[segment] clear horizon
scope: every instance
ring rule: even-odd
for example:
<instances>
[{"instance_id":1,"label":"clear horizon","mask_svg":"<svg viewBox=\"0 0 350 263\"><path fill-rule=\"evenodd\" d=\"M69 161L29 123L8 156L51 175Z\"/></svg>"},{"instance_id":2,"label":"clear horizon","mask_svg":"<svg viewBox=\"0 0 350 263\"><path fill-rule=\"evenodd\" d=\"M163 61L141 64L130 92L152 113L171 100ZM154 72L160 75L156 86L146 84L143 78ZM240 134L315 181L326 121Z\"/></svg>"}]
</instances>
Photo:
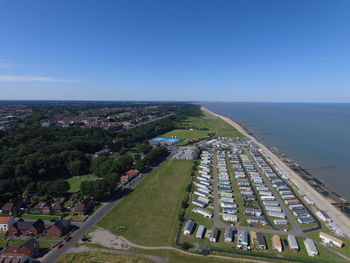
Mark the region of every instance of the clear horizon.
<instances>
[{"instance_id":1,"label":"clear horizon","mask_svg":"<svg viewBox=\"0 0 350 263\"><path fill-rule=\"evenodd\" d=\"M334 1L322 0L283 2L276 0L229 1L225 0L216 1L200 0L189 1L181 0L173 2L157 0L147 1L128 1L102 2L81 0L73 1L63 0L58 2L43 0L32 2L0 0L0 100L78 100L109 101L212 101L239 102L297 102L350 103L350 26L350 2L345 0Z\"/></svg>"}]
</instances>

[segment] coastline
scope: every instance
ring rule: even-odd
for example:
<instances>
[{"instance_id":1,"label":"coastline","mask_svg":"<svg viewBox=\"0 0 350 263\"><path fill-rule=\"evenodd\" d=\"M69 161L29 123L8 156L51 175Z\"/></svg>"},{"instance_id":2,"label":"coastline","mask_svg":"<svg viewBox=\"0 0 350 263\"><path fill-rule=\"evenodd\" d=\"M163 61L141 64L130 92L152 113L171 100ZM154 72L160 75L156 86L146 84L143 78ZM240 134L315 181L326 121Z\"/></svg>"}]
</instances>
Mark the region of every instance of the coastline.
<instances>
[{"instance_id":1,"label":"coastline","mask_svg":"<svg viewBox=\"0 0 350 263\"><path fill-rule=\"evenodd\" d=\"M201 108L202 110L215 116L223 120L245 136L253 141L258 145L265 156L269 158L271 163L273 163L280 170L287 174L289 178L288 181L292 183L298 190L302 189L302 191L312 198L315 202L315 206L319 209L326 211L332 219L334 223L338 225L346 236L350 238L350 219L340 211L334 206L332 204L330 200L326 198L318 192L307 182L301 177L297 174L275 154L268 148L257 140L250 132L245 129L238 123L227 117L223 116L211 111L202 105Z\"/></svg>"}]
</instances>

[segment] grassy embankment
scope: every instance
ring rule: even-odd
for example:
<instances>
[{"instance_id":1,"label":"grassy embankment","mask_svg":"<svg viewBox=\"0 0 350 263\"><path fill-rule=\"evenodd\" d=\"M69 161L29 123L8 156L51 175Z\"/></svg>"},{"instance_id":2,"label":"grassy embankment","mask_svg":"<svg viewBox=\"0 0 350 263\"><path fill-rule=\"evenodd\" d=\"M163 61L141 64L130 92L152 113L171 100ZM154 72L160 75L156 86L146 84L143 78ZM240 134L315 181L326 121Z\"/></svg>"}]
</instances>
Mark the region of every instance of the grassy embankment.
<instances>
[{"instance_id":1,"label":"grassy embankment","mask_svg":"<svg viewBox=\"0 0 350 263\"><path fill-rule=\"evenodd\" d=\"M134 191L124 198L118 205L113 208L111 212L100 221L98 225L125 237L136 244L151 246L164 245L173 245L178 225L178 216L181 210L181 203L185 195L185 190L186 186L190 181L190 175L193 161L171 160L166 160L157 167L141 182L137 186Z\"/></svg>"}]
</instances>

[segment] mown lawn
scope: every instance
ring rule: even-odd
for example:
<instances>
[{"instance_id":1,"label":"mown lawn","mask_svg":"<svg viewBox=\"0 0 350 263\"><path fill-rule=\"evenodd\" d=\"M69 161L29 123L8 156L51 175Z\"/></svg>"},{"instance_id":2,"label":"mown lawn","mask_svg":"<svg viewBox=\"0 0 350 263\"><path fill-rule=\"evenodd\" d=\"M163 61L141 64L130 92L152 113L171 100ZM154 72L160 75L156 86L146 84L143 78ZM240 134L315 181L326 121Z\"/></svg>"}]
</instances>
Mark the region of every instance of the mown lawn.
<instances>
[{"instance_id":1,"label":"mown lawn","mask_svg":"<svg viewBox=\"0 0 350 263\"><path fill-rule=\"evenodd\" d=\"M134 191L124 198L119 204L114 207L112 211L99 222L98 225L125 237L131 241L137 244L152 246L159 245L172 245L175 239L175 235L178 227L178 216L181 210L181 203L185 195L185 190L186 186L190 181L190 175L193 162L181 160L166 160L157 167L141 182L137 186ZM124 228L121 231L120 227Z\"/></svg>"},{"instance_id":2,"label":"mown lawn","mask_svg":"<svg viewBox=\"0 0 350 263\"><path fill-rule=\"evenodd\" d=\"M211 133L215 133L217 136L232 137L242 137L244 136L240 133L233 127L221 119L211 114L204 112L202 117L191 117L184 121L181 125L185 128L206 128L209 130L205 132Z\"/></svg>"},{"instance_id":3,"label":"mown lawn","mask_svg":"<svg viewBox=\"0 0 350 263\"><path fill-rule=\"evenodd\" d=\"M88 180L92 180L96 179L96 176L93 174L86 174L88 175L76 176L72 177L67 179L68 184L69 182L70 187L69 192L73 193L74 192L78 192L80 190L80 186L81 182Z\"/></svg>"},{"instance_id":4,"label":"mown lawn","mask_svg":"<svg viewBox=\"0 0 350 263\"><path fill-rule=\"evenodd\" d=\"M170 138L173 136L177 137L176 138L185 140L187 139L200 138L205 137L208 135L209 131L205 130L198 130L180 129L176 129L162 135L163 137Z\"/></svg>"}]
</instances>

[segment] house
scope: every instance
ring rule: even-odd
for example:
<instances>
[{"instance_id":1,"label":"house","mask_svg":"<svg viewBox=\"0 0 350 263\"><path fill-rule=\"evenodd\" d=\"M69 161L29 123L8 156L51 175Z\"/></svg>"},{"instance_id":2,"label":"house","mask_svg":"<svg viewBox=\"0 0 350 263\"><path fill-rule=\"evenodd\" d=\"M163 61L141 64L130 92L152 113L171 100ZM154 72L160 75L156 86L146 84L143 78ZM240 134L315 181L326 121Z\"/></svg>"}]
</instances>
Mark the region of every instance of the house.
<instances>
[{"instance_id":1,"label":"house","mask_svg":"<svg viewBox=\"0 0 350 263\"><path fill-rule=\"evenodd\" d=\"M33 262L32 258L25 254L20 254L6 253L2 253L0 256L0 262L3 263L31 263Z\"/></svg>"},{"instance_id":2,"label":"house","mask_svg":"<svg viewBox=\"0 0 350 263\"><path fill-rule=\"evenodd\" d=\"M273 249L279 252L282 252L282 243L280 237L280 236L275 234L274 236L273 234L272 241L272 245Z\"/></svg>"},{"instance_id":3,"label":"house","mask_svg":"<svg viewBox=\"0 0 350 263\"><path fill-rule=\"evenodd\" d=\"M130 181L134 178L139 174L139 171L136 169L132 170L130 170L126 172L122 177L121 175L121 183L126 183Z\"/></svg>"},{"instance_id":4,"label":"house","mask_svg":"<svg viewBox=\"0 0 350 263\"><path fill-rule=\"evenodd\" d=\"M328 234L323 232L321 232L320 231L319 236L323 243L337 246L338 247L343 247L344 243L343 241Z\"/></svg>"},{"instance_id":5,"label":"house","mask_svg":"<svg viewBox=\"0 0 350 263\"><path fill-rule=\"evenodd\" d=\"M57 214L61 214L63 213L65 209L64 204L63 202L59 202L57 201L52 204L51 205L51 213Z\"/></svg>"},{"instance_id":6,"label":"house","mask_svg":"<svg viewBox=\"0 0 350 263\"><path fill-rule=\"evenodd\" d=\"M33 209L37 212L43 214L50 214L51 212L51 204L50 202L46 202L42 201L43 202L38 202L34 207Z\"/></svg>"},{"instance_id":7,"label":"house","mask_svg":"<svg viewBox=\"0 0 350 263\"><path fill-rule=\"evenodd\" d=\"M70 220L57 220L56 222L47 229L47 231L46 235L50 237L60 237L66 235L71 229L71 224Z\"/></svg>"},{"instance_id":8,"label":"house","mask_svg":"<svg viewBox=\"0 0 350 263\"><path fill-rule=\"evenodd\" d=\"M39 254L39 244L37 240L33 238L30 239L21 244L12 244L6 247L4 250L5 253L18 254L23 254L32 257L37 257Z\"/></svg>"},{"instance_id":9,"label":"house","mask_svg":"<svg viewBox=\"0 0 350 263\"><path fill-rule=\"evenodd\" d=\"M37 237L43 233L45 229L45 225L43 220L39 219L34 222L32 222L21 220L18 221L9 227L7 234L7 235L11 237L20 236L28 236Z\"/></svg>"},{"instance_id":10,"label":"house","mask_svg":"<svg viewBox=\"0 0 350 263\"><path fill-rule=\"evenodd\" d=\"M79 203L75 204L74 209L75 214L80 215L86 215L90 213L94 208L95 206L95 202L92 198L88 197L86 197Z\"/></svg>"},{"instance_id":11,"label":"house","mask_svg":"<svg viewBox=\"0 0 350 263\"><path fill-rule=\"evenodd\" d=\"M7 232L9 228L9 226L10 226L15 223L15 221L14 217L8 216L0 216L0 233L3 232Z\"/></svg>"},{"instance_id":12,"label":"house","mask_svg":"<svg viewBox=\"0 0 350 263\"><path fill-rule=\"evenodd\" d=\"M19 211L19 207L12 202L10 202L6 203L1 209L3 217L4 216L11 216L17 214Z\"/></svg>"},{"instance_id":13,"label":"house","mask_svg":"<svg viewBox=\"0 0 350 263\"><path fill-rule=\"evenodd\" d=\"M3 217L4 216L9 216L16 215L24 205L22 196L19 196L13 199L10 199L8 203L6 203L1 209Z\"/></svg>"}]
</instances>

